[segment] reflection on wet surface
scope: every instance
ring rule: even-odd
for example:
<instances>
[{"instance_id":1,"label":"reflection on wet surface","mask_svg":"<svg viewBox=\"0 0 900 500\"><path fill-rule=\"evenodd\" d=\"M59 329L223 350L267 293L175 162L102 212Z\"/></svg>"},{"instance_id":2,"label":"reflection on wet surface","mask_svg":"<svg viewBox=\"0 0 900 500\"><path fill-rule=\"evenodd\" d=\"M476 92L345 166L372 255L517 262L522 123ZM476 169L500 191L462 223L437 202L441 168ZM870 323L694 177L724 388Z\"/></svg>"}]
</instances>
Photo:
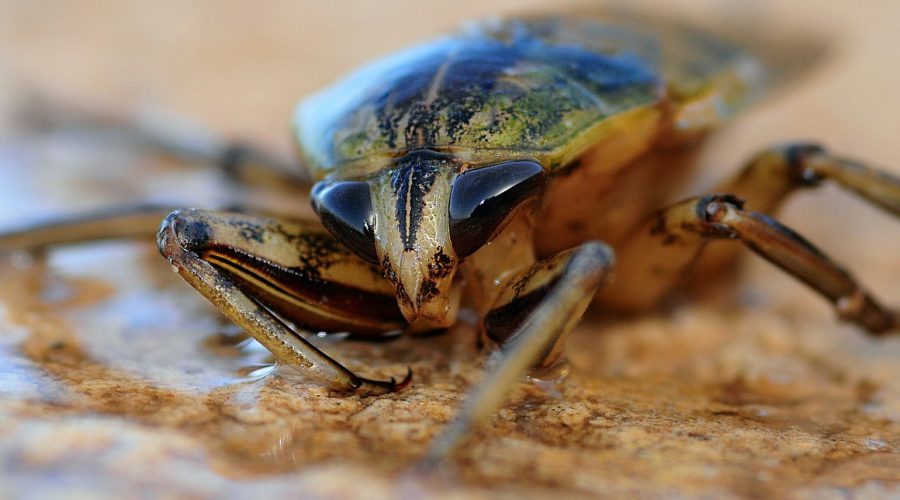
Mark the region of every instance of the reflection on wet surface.
<instances>
[{"instance_id":1,"label":"reflection on wet surface","mask_svg":"<svg viewBox=\"0 0 900 500\"><path fill-rule=\"evenodd\" d=\"M40 263L23 269L3 269L2 299L6 309L4 324L18 334L4 336L4 346L11 359L4 359L4 376L14 379L0 389L8 398L27 401L46 412L116 415L148 424L189 430L194 435L205 436L212 451L234 457L239 470L279 471L284 466L273 449L298 457L285 443L300 442L290 431L297 425L291 413L324 425L328 417L305 410L303 400L322 398L338 408L355 404L341 395L331 396L322 388L297 386L290 377L265 376L272 370L268 352L242 335L173 274L166 273L162 258L152 263L144 262L146 253L156 251L144 245L116 243L51 252L45 269ZM310 449L326 455L335 447L311 446L301 456L308 463ZM158 275L148 280L147 273Z\"/></svg>"}]
</instances>

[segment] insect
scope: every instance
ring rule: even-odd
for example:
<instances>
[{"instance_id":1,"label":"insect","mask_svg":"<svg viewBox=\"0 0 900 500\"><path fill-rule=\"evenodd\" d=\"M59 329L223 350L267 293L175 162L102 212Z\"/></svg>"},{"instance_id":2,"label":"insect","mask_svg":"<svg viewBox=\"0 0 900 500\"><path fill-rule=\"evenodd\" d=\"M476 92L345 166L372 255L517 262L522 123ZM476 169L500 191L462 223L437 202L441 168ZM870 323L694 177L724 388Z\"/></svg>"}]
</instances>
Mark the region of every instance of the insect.
<instances>
[{"instance_id":1,"label":"insect","mask_svg":"<svg viewBox=\"0 0 900 500\"><path fill-rule=\"evenodd\" d=\"M380 392L399 390L412 380L372 380L353 373L300 336L283 318L305 331L346 331L359 338L380 338L400 330L416 334L454 325L461 307L473 310L479 321L479 346L500 353L458 417L436 441L430 456L440 458L457 446L469 428L489 415L523 373L552 373L559 367L565 338L590 304L619 311L651 308L673 289L692 262L708 266L731 255L700 255L707 242L718 239L742 243L833 302L839 317L877 336L899 328L897 316L870 296L849 274L803 238L769 216L792 192L831 180L894 214L900 214L900 179L806 143L774 147L753 157L739 174L709 193L673 203L672 198L707 135L765 88L765 65L738 47L690 29L556 17L487 19L374 63L300 104L296 114L296 134L318 222L244 211L175 210L166 216L157 232L160 252L185 280L270 351L281 364L296 366L337 390ZM146 231L143 220L156 209L136 208L100 218L65 221L0 236L2 247L34 248L84 239L128 236ZM251 149L226 148L227 166L236 171L251 163L271 163Z\"/></svg>"}]
</instances>

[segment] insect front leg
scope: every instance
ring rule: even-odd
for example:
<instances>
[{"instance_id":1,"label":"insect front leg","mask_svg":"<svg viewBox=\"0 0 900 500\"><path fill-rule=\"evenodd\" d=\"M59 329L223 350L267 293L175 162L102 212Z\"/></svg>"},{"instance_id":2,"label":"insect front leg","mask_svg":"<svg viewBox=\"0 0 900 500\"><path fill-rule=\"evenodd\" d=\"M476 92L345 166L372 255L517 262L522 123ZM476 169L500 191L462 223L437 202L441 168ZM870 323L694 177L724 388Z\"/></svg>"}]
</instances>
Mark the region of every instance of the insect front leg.
<instances>
[{"instance_id":1,"label":"insect front leg","mask_svg":"<svg viewBox=\"0 0 900 500\"><path fill-rule=\"evenodd\" d=\"M800 235L765 214L743 210L743 201L731 195L711 195L686 200L661 210L620 247L616 285L598 293L598 301L605 306L628 310L641 309L653 306L677 284L687 268L699 258L706 242L716 239L737 240L756 253L808 285L831 302L841 320L855 323L875 335L900 328L897 315L881 305L859 285L853 277Z\"/></svg>"},{"instance_id":2,"label":"insect front leg","mask_svg":"<svg viewBox=\"0 0 900 500\"><path fill-rule=\"evenodd\" d=\"M547 368L557 361L566 336L580 319L597 290L610 276L614 260L613 252L607 245L597 242L588 242L578 247L556 254L510 276L500 285L502 289L483 320L486 336L500 346L501 354L489 368L486 376L468 396L459 414L434 441L425 464L433 465L458 447L471 429L489 417L501 404L511 388L527 370Z\"/></svg>"},{"instance_id":3,"label":"insect front leg","mask_svg":"<svg viewBox=\"0 0 900 500\"><path fill-rule=\"evenodd\" d=\"M408 383L410 375L402 382L369 380L356 375L320 351L280 320L272 311L302 327L317 331L347 331L362 334L374 334L398 329L405 326L390 283L381 276L380 270L360 259L340 245L317 224L232 213L185 210L171 213L160 227L158 238L159 249L176 271L221 311L269 350L280 363L297 367L337 389L389 391L398 389Z\"/></svg>"},{"instance_id":4,"label":"insect front leg","mask_svg":"<svg viewBox=\"0 0 900 500\"><path fill-rule=\"evenodd\" d=\"M60 246L105 240L132 238L152 240L156 235L161 221L176 208L170 205L150 204L136 204L128 206L110 207L79 214L55 217L41 222L32 223L25 226L0 233L0 251L19 251L40 252L50 247ZM267 212L236 205L231 205L224 210L262 214Z\"/></svg>"}]
</instances>

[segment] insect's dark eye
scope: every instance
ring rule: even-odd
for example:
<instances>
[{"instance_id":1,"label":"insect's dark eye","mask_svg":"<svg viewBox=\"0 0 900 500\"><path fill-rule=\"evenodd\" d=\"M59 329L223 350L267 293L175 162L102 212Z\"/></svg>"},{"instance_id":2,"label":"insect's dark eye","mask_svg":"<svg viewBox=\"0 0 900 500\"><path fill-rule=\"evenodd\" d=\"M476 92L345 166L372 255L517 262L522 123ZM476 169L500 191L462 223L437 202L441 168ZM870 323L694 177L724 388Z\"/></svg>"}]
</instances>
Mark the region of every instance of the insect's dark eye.
<instances>
[{"instance_id":1,"label":"insect's dark eye","mask_svg":"<svg viewBox=\"0 0 900 500\"><path fill-rule=\"evenodd\" d=\"M312 204L321 221L328 231L346 247L367 261L377 263L377 256L374 241L374 229L375 219L368 182L358 181L330 182L326 181L315 185L312 191Z\"/></svg>"},{"instance_id":2,"label":"insect's dark eye","mask_svg":"<svg viewBox=\"0 0 900 500\"><path fill-rule=\"evenodd\" d=\"M459 175L454 182L450 198L450 234L455 252L461 257L465 257L480 248L495 234L509 214L526 201L539 194L545 183L544 169L539 163L528 161L512 161L491 166L469 170Z\"/></svg>"}]
</instances>

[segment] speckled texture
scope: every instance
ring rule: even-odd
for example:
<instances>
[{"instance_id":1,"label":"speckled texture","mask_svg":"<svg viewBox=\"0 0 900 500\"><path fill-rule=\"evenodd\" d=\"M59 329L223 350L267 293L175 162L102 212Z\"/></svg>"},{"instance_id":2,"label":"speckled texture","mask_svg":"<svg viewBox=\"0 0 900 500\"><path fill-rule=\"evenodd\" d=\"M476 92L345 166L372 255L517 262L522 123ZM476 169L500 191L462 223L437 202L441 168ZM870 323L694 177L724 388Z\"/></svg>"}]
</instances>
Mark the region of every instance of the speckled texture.
<instances>
[{"instance_id":1,"label":"speckled texture","mask_svg":"<svg viewBox=\"0 0 900 500\"><path fill-rule=\"evenodd\" d=\"M757 260L748 260L735 290L717 286L696 297L680 296L670 308L648 316L615 320L595 314L580 326L568 345L574 374L556 387L524 386L452 464L430 476L412 470L430 439L456 410L463 390L480 377L470 332L463 326L447 335L374 344L322 340L323 348L367 376L399 376L411 365L416 375L412 386L399 394L368 398L335 394L289 373L258 378L268 359L167 268L150 243L114 243L54 251L44 264L21 255L0 259L0 480L3 492L26 498L144 495L317 497L474 496L563 496L896 497L900 466L900 339L870 340L853 327L838 325L822 300ZM294 100L355 64L487 10L474 2L453 2L453 7L437 5L403 30L396 17L407 5L373 8L359 5L340 15L331 6L281 7L249 14L236 7L219 9L219 24L203 31L199 7L181 7L178 23L162 24L163 15L148 7L125 13L110 6L100 18L76 6L53 11L11 3L0 17L0 81L19 83L26 76L81 100L116 106L138 99L186 110L228 131L243 132L275 146L287 143L285 127ZM789 7L763 2L761 17L829 32L840 50L812 79L733 124L702 162L708 166L735 165L754 149L787 137L817 137L839 150L900 170L895 124L900 104L887 92L900 86L894 65L899 45L891 20L900 15L894 2L882 1L846 13L803 1ZM233 194L212 176L139 157L130 148L106 146L65 135L22 135L5 113L0 152L0 221L3 227L49 214L146 197L213 203ZM790 203L783 218L848 266L888 303L900 304L900 224L830 188ZM691 4L684 14L702 18L721 12L721 7ZM70 36L91 21L97 24L75 44ZM726 170L709 168L708 178L721 178ZM0 94L2 103L18 102L11 94ZM237 24L249 33L235 36Z\"/></svg>"}]
</instances>

